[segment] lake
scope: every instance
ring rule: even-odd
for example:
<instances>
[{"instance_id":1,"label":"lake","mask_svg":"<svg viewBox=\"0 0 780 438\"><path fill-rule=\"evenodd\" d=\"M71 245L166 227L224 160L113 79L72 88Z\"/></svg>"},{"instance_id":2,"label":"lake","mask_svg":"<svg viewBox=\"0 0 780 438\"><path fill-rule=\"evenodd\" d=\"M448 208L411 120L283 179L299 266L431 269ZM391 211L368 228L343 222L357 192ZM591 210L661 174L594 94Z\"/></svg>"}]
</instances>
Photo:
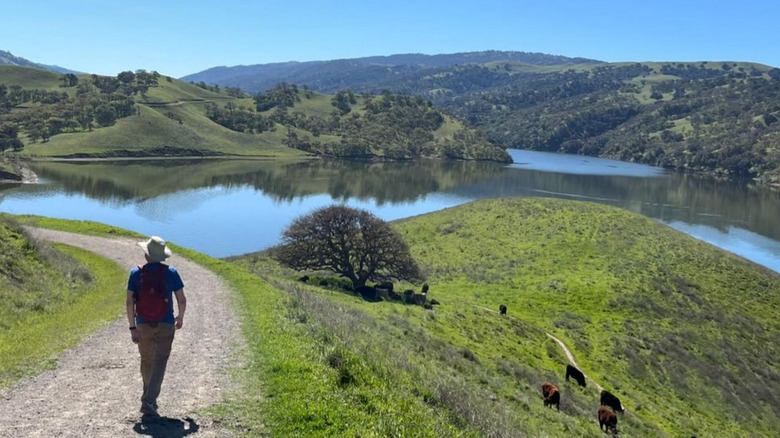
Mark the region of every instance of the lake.
<instances>
[{"instance_id":1,"label":"lake","mask_svg":"<svg viewBox=\"0 0 780 438\"><path fill-rule=\"evenodd\" d=\"M671 173L659 168L588 157L515 150L509 150L515 164L427 161L383 163L324 160L288 161L236 160L175 160L30 163L41 179L40 185L0 185L0 211L16 214L34 214L60 218L93 220L145 233L160 235L173 242L219 258L261 250L277 243L282 231L296 216L335 202L366 209L387 221L432 212L481 198L502 197L551 197L598 202L624 208L652 218L688 234L780 272L780 192L754 186L747 181L724 181L702 176Z\"/></svg>"}]
</instances>

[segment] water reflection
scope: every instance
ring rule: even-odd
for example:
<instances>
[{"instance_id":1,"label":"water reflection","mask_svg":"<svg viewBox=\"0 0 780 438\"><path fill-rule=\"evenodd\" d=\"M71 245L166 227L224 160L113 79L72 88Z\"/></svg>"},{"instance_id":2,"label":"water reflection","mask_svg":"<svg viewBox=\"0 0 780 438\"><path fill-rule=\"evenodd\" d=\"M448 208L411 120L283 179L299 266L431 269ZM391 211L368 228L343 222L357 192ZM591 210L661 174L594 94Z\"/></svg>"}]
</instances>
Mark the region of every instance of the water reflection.
<instances>
[{"instance_id":1,"label":"water reflection","mask_svg":"<svg viewBox=\"0 0 780 438\"><path fill-rule=\"evenodd\" d=\"M252 187L279 201L288 201L313 194L328 193L332 198L345 201L350 199L373 200L378 204L416 201L426 194L485 180L503 171L503 165L496 163L485 163L429 161L375 163L331 160L285 161L199 160L166 160L160 161L66 162L32 163L31 168L43 179L58 182L68 193L83 193L92 198L103 201L110 200L136 201L189 189L220 187Z\"/></svg>"},{"instance_id":2,"label":"water reflection","mask_svg":"<svg viewBox=\"0 0 780 438\"><path fill-rule=\"evenodd\" d=\"M583 157L510 150L517 164L427 161L395 163L350 162L330 160L298 161L183 161L179 160L83 163L35 163L33 169L48 183L37 185L0 185L0 210L15 213L29 213L68 218L96 220L149 233L165 234L169 239L219 257L261 249L275 243L282 229L295 217L336 200L371 210L388 220L434 211L479 198L526 196L554 197L592 201L618 206L660 220L680 230L780 271L780 227L776 226L780 205L780 194L743 183L668 173L653 167Z\"/></svg>"}]
</instances>

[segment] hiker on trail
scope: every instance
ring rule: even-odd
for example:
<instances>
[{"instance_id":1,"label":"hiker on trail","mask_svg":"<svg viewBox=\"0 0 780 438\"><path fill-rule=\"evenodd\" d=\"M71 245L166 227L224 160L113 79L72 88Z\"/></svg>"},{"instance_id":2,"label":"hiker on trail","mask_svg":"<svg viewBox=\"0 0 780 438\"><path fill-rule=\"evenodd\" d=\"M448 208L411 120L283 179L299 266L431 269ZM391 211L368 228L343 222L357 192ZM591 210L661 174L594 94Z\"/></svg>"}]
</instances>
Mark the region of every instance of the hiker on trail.
<instances>
[{"instance_id":1,"label":"hiker on trail","mask_svg":"<svg viewBox=\"0 0 780 438\"><path fill-rule=\"evenodd\" d=\"M126 309L132 341L137 344L141 358L141 373L143 381L143 389L140 412L145 415L158 416L157 404L175 331L182 328L186 305L186 300L180 275L174 268L161 263L172 255L164 240L157 236L153 236L147 241L137 243L145 252L146 264L133 268L130 273L127 286ZM174 318L173 303L174 295L177 303L178 313Z\"/></svg>"}]
</instances>

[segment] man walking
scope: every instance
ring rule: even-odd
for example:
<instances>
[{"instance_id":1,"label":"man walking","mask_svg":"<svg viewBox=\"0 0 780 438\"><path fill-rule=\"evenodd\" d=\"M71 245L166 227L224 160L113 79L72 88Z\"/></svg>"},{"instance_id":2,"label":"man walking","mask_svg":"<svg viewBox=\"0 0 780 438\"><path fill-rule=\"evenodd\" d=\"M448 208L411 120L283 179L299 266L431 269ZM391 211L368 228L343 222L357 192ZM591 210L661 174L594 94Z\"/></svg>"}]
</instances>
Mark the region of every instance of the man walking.
<instances>
[{"instance_id":1,"label":"man walking","mask_svg":"<svg viewBox=\"0 0 780 438\"><path fill-rule=\"evenodd\" d=\"M141 373L143 381L143 389L140 412L145 415L158 416L157 404L175 331L182 328L186 305L186 300L180 275L174 268L161 263L172 255L164 240L157 236L153 236L147 241L137 243L145 252L146 264L132 269L129 276L127 288L126 309L132 341L137 344L141 358ZM173 301L175 296L179 314L174 318Z\"/></svg>"}]
</instances>

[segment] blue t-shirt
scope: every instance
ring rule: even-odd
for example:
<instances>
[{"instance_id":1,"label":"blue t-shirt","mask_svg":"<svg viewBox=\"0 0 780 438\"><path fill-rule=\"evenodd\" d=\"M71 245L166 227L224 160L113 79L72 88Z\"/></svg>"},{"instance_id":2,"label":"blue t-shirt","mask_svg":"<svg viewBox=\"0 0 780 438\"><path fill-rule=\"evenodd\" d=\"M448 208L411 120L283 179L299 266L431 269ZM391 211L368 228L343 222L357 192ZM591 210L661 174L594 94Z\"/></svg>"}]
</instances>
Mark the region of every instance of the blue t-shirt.
<instances>
[{"instance_id":1,"label":"blue t-shirt","mask_svg":"<svg viewBox=\"0 0 780 438\"><path fill-rule=\"evenodd\" d=\"M173 309L173 292L182 289L184 285L178 272L172 266L167 266L166 277L166 297L168 300L168 310L166 314L159 322L173 324L175 320ZM141 273L139 267L134 267L130 272L128 281L127 290L134 293L138 293ZM148 263L143 268L150 269L155 272L163 267L162 263L156 262ZM142 324L146 322L141 316L135 316L136 324Z\"/></svg>"}]
</instances>

